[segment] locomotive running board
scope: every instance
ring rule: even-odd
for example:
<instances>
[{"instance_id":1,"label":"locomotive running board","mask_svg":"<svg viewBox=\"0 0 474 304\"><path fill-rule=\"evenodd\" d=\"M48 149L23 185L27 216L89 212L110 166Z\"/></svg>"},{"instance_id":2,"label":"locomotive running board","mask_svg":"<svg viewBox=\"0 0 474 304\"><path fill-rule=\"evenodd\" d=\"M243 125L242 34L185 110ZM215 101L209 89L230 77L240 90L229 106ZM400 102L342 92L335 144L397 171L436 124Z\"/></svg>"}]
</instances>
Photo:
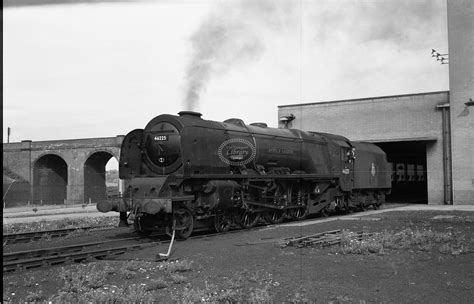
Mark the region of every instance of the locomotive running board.
<instances>
[{"instance_id":1,"label":"locomotive running board","mask_svg":"<svg viewBox=\"0 0 474 304\"><path fill-rule=\"evenodd\" d=\"M298 179L307 180L328 181L332 181L336 182L338 180L338 176L330 175L306 174L265 174L267 175L251 174L246 175L244 174L192 174L190 175L184 175L180 178L187 179L187 178L196 179L253 179L257 180L274 179L286 179L291 180Z\"/></svg>"},{"instance_id":2,"label":"locomotive running board","mask_svg":"<svg viewBox=\"0 0 474 304\"><path fill-rule=\"evenodd\" d=\"M171 197L172 202L187 201L194 201L195 197L194 195L182 195L184 196L179 196Z\"/></svg>"}]
</instances>

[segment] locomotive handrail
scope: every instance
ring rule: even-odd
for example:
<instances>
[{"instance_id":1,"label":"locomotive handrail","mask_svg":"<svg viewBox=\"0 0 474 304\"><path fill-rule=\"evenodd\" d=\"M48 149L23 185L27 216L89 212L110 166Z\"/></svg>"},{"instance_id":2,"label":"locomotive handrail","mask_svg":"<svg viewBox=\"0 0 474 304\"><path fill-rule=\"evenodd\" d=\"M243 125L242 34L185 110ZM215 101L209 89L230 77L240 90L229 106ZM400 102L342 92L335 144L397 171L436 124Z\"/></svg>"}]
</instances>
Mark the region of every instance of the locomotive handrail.
<instances>
[{"instance_id":1,"label":"locomotive handrail","mask_svg":"<svg viewBox=\"0 0 474 304\"><path fill-rule=\"evenodd\" d=\"M299 133L299 136L295 136L295 134L291 134L294 136L290 136L270 134L246 130L231 130L232 132L245 134L246 135L258 135L264 137L268 137L276 139L286 139L290 141L303 142L308 142L324 144L328 142L327 141L324 137L320 138L313 138L310 136L313 134L319 134L313 131L310 135L310 132L302 131L308 133L308 138L303 139ZM198 128L209 129L213 130L216 128L213 127L200 125L197 125L192 127ZM296 130L298 129L281 129L284 130ZM226 130L224 126L222 130Z\"/></svg>"}]
</instances>

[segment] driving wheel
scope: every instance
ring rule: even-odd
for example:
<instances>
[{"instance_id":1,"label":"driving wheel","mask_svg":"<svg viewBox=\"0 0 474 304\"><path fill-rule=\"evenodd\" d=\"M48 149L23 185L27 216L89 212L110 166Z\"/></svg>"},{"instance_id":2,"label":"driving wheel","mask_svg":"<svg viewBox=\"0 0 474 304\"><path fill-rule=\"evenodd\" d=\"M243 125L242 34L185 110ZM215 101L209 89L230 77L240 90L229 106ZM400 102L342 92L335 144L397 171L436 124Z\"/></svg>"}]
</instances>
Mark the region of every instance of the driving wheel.
<instances>
[{"instance_id":1,"label":"driving wheel","mask_svg":"<svg viewBox=\"0 0 474 304\"><path fill-rule=\"evenodd\" d=\"M285 216L285 211L276 209L267 212L264 214L264 218L268 223L272 224L276 224L280 223L284 220Z\"/></svg>"},{"instance_id":2,"label":"driving wheel","mask_svg":"<svg viewBox=\"0 0 474 304\"><path fill-rule=\"evenodd\" d=\"M237 220L239 225L243 228L249 228L254 227L257 223L260 217L260 215L259 214L247 209L243 209L239 214Z\"/></svg>"},{"instance_id":3,"label":"driving wheel","mask_svg":"<svg viewBox=\"0 0 474 304\"><path fill-rule=\"evenodd\" d=\"M220 214L216 214L215 218L214 219L214 225L216 232L225 232L229 231L230 228L232 223L232 218L224 213Z\"/></svg>"},{"instance_id":4,"label":"driving wheel","mask_svg":"<svg viewBox=\"0 0 474 304\"><path fill-rule=\"evenodd\" d=\"M308 209L307 205L309 198L309 192L304 186L294 185L290 185L288 188L288 199L290 207L287 211L287 217L292 220L301 220L305 218L308 214L309 209Z\"/></svg>"},{"instance_id":5,"label":"driving wheel","mask_svg":"<svg viewBox=\"0 0 474 304\"><path fill-rule=\"evenodd\" d=\"M287 197L285 189L284 190L284 185L281 184L277 184L276 187L277 187L274 193L273 198L273 205L275 206L282 207L282 208L287 205ZM285 211L280 209L275 209L269 211L264 214L264 218L268 223L272 224L276 224L280 223L284 220L285 216Z\"/></svg>"}]
</instances>

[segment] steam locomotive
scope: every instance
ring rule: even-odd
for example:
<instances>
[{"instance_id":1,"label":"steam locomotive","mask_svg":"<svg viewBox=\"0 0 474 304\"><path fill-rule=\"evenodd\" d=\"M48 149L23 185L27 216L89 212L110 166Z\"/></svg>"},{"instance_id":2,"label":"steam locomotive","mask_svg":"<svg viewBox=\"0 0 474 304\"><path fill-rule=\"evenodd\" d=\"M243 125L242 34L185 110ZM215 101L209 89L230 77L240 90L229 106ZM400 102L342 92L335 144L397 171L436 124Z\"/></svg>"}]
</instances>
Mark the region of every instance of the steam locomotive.
<instances>
[{"instance_id":1,"label":"steam locomotive","mask_svg":"<svg viewBox=\"0 0 474 304\"><path fill-rule=\"evenodd\" d=\"M135 230L142 234L175 230L178 238L187 239L195 230L213 228L220 233L236 225L245 228L253 227L261 220L274 224L286 220L300 220L311 214L371 207L378 208L385 200L385 195L391 190L391 168L387 162L385 153L374 144L350 141L343 136L292 129L269 128L264 122L247 125L241 120L233 118L220 122L201 119L201 113L183 110L178 116L165 114L153 118L144 128L131 131L123 140L119 164L119 177L125 180L125 189L122 200L98 202L97 209L102 212L120 211L122 223L127 220L126 213L133 213Z\"/></svg>"}]
</instances>

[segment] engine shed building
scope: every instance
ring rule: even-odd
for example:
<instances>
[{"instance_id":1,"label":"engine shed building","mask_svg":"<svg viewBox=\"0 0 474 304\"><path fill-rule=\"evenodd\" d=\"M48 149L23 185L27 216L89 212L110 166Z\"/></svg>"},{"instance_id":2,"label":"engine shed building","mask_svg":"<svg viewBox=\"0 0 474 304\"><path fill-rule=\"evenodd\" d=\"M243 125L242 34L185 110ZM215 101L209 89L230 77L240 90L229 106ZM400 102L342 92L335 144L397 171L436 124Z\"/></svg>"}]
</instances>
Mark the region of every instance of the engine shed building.
<instances>
[{"instance_id":1,"label":"engine shed building","mask_svg":"<svg viewBox=\"0 0 474 304\"><path fill-rule=\"evenodd\" d=\"M280 127L285 127L344 135L352 141L363 141L375 143L381 147L387 154L388 159L393 165L392 185L393 189L391 197L402 200L408 199L413 202L444 202L443 157L443 118L446 119L446 107L449 97L449 91L421 94L405 95L333 101L316 103L285 105L279 107ZM286 122L285 117L295 117L290 121Z\"/></svg>"},{"instance_id":2,"label":"engine shed building","mask_svg":"<svg viewBox=\"0 0 474 304\"><path fill-rule=\"evenodd\" d=\"M450 91L355 99L284 105L278 106L279 127L285 127L305 130L340 134L354 141L364 141L376 143L387 153L388 160L393 163L392 193L387 200L421 202L432 204L474 204L474 77L474 31L473 27L474 13L474 4L470 0L457 1L447 0L449 58L449 71Z\"/></svg>"}]
</instances>

